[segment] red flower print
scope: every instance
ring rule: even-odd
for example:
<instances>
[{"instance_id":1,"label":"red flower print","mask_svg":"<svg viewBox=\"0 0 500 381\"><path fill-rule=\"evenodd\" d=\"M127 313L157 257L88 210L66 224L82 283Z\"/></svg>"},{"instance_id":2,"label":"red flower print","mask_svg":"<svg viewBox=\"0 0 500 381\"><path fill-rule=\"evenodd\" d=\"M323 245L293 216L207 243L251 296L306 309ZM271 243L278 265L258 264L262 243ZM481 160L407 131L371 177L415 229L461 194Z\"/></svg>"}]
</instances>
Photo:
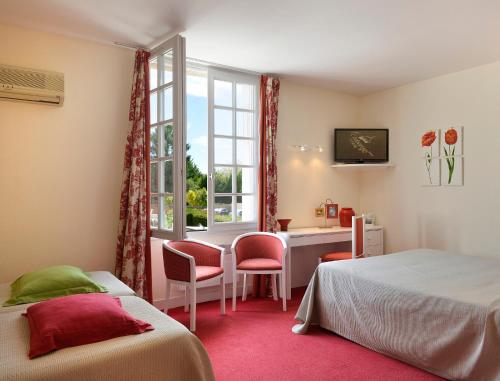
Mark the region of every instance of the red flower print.
<instances>
[{"instance_id":1,"label":"red flower print","mask_svg":"<svg viewBox=\"0 0 500 381\"><path fill-rule=\"evenodd\" d=\"M421 140L422 147L428 147L432 145L436 138L436 135L434 131L427 131L422 137L422 142Z\"/></svg>"},{"instance_id":2,"label":"red flower print","mask_svg":"<svg viewBox=\"0 0 500 381\"><path fill-rule=\"evenodd\" d=\"M447 130L445 134L445 140L446 144L450 145L454 145L457 141L458 137L457 131L453 128L451 128Z\"/></svg>"}]
</instances>

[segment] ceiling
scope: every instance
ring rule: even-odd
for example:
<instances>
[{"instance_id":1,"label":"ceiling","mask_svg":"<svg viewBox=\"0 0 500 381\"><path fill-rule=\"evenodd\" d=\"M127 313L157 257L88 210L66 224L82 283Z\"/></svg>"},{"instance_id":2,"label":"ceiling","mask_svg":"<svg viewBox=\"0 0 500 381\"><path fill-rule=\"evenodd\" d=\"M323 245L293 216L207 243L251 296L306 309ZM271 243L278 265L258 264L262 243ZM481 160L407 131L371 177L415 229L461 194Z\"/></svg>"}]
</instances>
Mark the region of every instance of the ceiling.
<instances>
[{"instance_id":1,"label":"ceiling","mask_svg":"<svg viewBox=\"0 0 500 381\"><path fill-rule=\"evenodd\" d=\"M188 57L264 73L274 73L295 81L358 95L363 95L411 82L500 60L500 0L242 0L0 0L0 23L15 25L105 42L119 42L131 45L152 47L176 32L186 36Z\"/></svg>"}]
</instances>

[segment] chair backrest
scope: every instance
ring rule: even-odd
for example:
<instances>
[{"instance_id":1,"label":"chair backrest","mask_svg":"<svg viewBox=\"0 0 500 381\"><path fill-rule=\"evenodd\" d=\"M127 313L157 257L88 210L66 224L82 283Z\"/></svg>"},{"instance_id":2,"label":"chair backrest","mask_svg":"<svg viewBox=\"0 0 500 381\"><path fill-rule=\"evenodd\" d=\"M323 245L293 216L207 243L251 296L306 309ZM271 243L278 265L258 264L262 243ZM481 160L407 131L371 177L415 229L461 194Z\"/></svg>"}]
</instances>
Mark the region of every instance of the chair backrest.
<instances>
[{"instance_id":1,"label":"chair backrest","mask_svg":"<svg viewBox=\"0 0 500 381\"><path fill-rule=\"evenodd\" d=\"M283 264L286 253L287 247L285 240L278 235L272 233L260 232L253 233L248 233L238 236L234 241L231 248L236 258L235 265L236 265L247 259L259 258L274 259Z\"/></svg>"},{"instance_id":2,"label":"chair backrest","mask_svg":"<svg viewBox=\"0 0 500 381\"><path fill-rule=\"evenodd\" d=\"M223 255L224 249L217 246L194 240L179 240L177 241L166 241L163 245L163 257L165 274L168 279L172 279L184 281L189 281L191 277L191 256L194 260L194 265L205 266L223 267Z\"/></svg>"},{"instance_id":3,"label":"chair backrest","mask_svg":"<svg viewBox=\"0 0 500 381\"><path fill-rule=\"evenodd\" d=\"M366 242L365 244L366 234L366 228L365 215L359 216L352 216L352 258L354 259L366 256L365 255L365 251Z\"/></svg>"}]
</instances>

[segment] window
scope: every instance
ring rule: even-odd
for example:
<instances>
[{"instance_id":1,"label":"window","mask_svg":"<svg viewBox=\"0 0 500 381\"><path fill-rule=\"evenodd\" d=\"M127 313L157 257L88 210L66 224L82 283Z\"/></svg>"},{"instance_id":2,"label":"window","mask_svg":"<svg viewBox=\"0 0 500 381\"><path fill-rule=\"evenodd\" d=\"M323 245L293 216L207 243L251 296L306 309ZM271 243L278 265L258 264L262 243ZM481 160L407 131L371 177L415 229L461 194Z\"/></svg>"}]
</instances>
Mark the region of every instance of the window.
<instances>
[{"instance_id":1,"label":"window","mask_svg":"<svg viewBox=\"0 0 500 381\"><path fill-rule=\"evenodd\" d=\"M258 159L258 90L259 86L258 77L246 74L209 69L208 88L209 131L208 222L209 229L235 228L257 225L257 181Z\"/></svg>"},{"instance_id":2,"label":"window","mask_svg":"<svg viewBox=\"0 0 500 381\"><path fill-rule=\"evenodd\" d=\"M150 218L154 236L168 238L166 234L176 229L177 213L184 222L183 231L216 230L242 228L254 228L257 223L258 114L259 77L232 71L223 71L190 61L186 63L184 78L185 84L186 128L183 132L186 139L182 141L182 132L176 127L175 86L175 59L170 48L151 56L150 67L151 161L151 211ZM180 159L184 166L184 175L177 175ZM182 189L183 197L176 193L176 189Z\"/></svg>"},{"instance_id":3,"label":"window","mask_svg":"<svg viewBox=\"0 0 500 381\"><path fill-rule=\"evenodd\" d=\"M182 238L184 234L184 219L178 217L183 215L184 189L183 173L185 152L183 148L184 142L184 100L185 96L184 83L185 66L184 47L184 38L176 36L152 52L150 60L150 157L151 199L150 220L153 236L170 239Z\"/></svg>"}]
</instances>

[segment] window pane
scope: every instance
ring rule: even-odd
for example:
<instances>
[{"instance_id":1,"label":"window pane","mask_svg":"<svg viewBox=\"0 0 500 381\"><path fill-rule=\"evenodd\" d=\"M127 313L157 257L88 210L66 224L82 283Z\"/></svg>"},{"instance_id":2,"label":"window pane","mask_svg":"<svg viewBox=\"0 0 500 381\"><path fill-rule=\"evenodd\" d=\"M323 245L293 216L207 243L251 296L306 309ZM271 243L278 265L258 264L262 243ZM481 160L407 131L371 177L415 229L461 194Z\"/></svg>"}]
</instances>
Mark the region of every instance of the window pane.
<instances>
[{"instance_id":1,"label":"window pane","mask_svg":"<svg viewBox=\"0 0 500 381\"><path fill-rule=\"evenodd\" d=\"M172 87L168 87L168 88L161 90L163 100L162 102L162 106L160 114L160 119L161 121L173 119L173 104L172 91L173 91Z\"/></svg>"},{"instance_id":2,"label":"window pane","mask_svg":"<svg viewBox=\"0 0 500 381\"><path fill-rule=\"evenodd\" d=\"M173 125L164 125L163 127L162 125L163 135L163 146L162 153L161 151L162 156L171 157L172 157L173 153L174 136L174 132Z\"/></svg>"},{"instance_id":3,"label":"window pane","mask_svg":"<svg viewBox=\"0 0 500 381\"><path fill-rule=\"evenodd\" d=\"M214 133L218 135L233 135L232 124L232 111L223 109L214 109Z\"/></svg>"},{"instance_id":4,"label":"window pane","mask_svg":"<svg viewBox=\"0 0 500 381\"><path fill-rule=\"evenodd\" d=\"M255 172L255 168L237 168L237 193L254 193L255 178L256 178Z\"/></svg>"},{"instance_id":5,"label":"window pane","mask_svg":"<svg viewBox=\"0 0 500 381\"><path fill-rule=\"evenodd\" d=\"M159 213L158 198L157 196L153 196L151 197L150 206L150 220L151 228L158 228L158 219Z\"/></svg>"},{"instance_id":6,"label":"window pane","mask_svg":"<svg viewBox=\"0 0 500 381\"><path fill-rule=\"evenodd\" d=\"M163 55L164 60L163 71L163 78L161 82L162 85L172 81L173 76L172 75L172 50L170 50Z\"/></svg>"},{"instance_id":7,"label":"window pane","mask_svg":"<svg viewBox=\"0 0 500 381\"><path fill-rule=\"evenodd\" d=\"M252 85L236 83L236 98L237 108L249 109L254 110L254 86Z\"/></svg>"},{"instance_id":8,"label":"window pane","mask_svg":"<svg viewBox=\"0 0 500 381\"><path fill-rule=\"evenodd\" d=\"M255 202L256 198L253 194L252 196L237 196L237 222L248 222L256 220L255 215Z\"/></svg>"},{"instance_id":9,"label":"window pane","mask_svg":"<svg viewBox=\"0 0 500 381\"><path fill-rule=\"evenodd\" d=\"M173 196L165 196L160 198L163 200L163 228L165 229L172 230L173 228Z\"/></svg>"},{"instance_id":10,"label":"window pane","mask_svg":"<svg viewBox=\"0 0 500 381\"><path fill-rule=\"evenodd\" d=\"M152 163L151 166L150 177L151 185L150 183L151 189L151 193L158 193L158 163Z\"/></svg>"},{"instance_id":11,"label":"window pane","mask_svg":"<svg viewBox=\"0 0 500 381\"><path fill-rule=\"evenodd\" d=\"M162 192L167 193L173 193L173 161L169 160L167 161L162 161L161 163L163 171L163 187Z\"/></svg>"},{"instance_id":12,"label":"window pane","mask_svg":"<svg viewBox=\"0 0 500 381\"><path fill-rule=\"evenodd\" d=\"M153 160L154 159L158 157L158 138L157 127L152 127L150 130L150 156Z\"/></svg>"},{"instance_id":13,"label":"window pane","mask_svg":"<svg viewBox=\"0 0 500 381\"><path fill-rule=\"evenodd\" d=\"M251 140L237 140L237 164L244 165L252 165L253 163L253 148L254 142Z\"/></svg>"},{"instance_id":14,"label":"window pane","mask_svg":"<svg viewBox=\"0 0 500 381\"><path fill-rule=\"evenodd\" d=\"M158 65L157 58L153 59L155 60L150 61L150 88L151 90L156 88L157 87Z\"/></svg>"},{"instance_id":15,"label":"window pane","mask_svg":"<svg viewBox=\"0 0 500 381\"><path fill-rule=\"evenodd\" d=\"M214 193L232 193L232 168L228 167L216 167L214 175Z\"/></svg>"},{"instance_id":16,"label":"window pane","mask_svg":"<svg viewBox=\"0 0 500 381\"><path fill-rule=\"evenodd\" d=\"M232 196L226 196L224 197L214 197L214 222L218 223L223 222L232 222Z\"/></svg>"},{"instance_id":17,"label":"window pane","mask_svg":"<svg viewBox=\"0 0 500 381\"><path fill-rule=\"evenodd\" d=\"M244 112L238 111L236 116L237 136L246 137L253 137L253 130L254 112Z\"/></svg>"},{"instance_id":18,"label":"window pane","mask_svg":"<svg viewBox=\"0 0 500 381\"><path fill-rule=\"evenodd\" d=\"M233 160L232 155L232 139L224 138L214 138L214 160L215 164L232 164Z\"/></svg>"},{"instance_id":19,"label":"window pane","mask_svg":"<svg viewBox=\"0 0 500 381\"><path fill-rule=\"evenodd\" d=\"M232 82L222 81L218 80L214 80L214 104L216 105L223 106L232 107L233 104L232 99Z\"/></svg>"},{"instance_id":20,"label":"window pane","mask_svg":"<svg viewBox=\"0 0 500 381\"><path fill-rule=\"evenodd\" d=\"M156 93L152 93L150 97L150 123L152 124L157 123L157 93L155 92Z\"/></svg>"}]
</instances>

